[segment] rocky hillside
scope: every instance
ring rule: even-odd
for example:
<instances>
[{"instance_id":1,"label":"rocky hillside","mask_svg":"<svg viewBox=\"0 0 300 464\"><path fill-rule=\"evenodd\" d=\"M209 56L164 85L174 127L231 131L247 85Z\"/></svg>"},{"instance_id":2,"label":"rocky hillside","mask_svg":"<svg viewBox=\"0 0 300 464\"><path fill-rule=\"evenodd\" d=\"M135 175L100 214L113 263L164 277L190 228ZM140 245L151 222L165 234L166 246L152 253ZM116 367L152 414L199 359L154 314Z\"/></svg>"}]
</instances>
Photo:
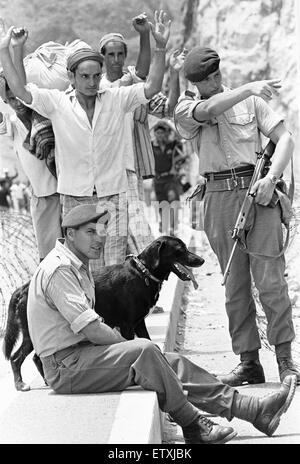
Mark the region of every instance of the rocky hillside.
<instances>
[{"instance_id":1,"label":"rocky hillside","mask_svg":"<svg viewBox=\"0 0 300 464\"><path fill-rule=\"evenodd\" d=\"M188 46L199 45L208 46L217 49L222 59L221 65L224 78L229 86L235 87L248 81L272 78L281 78L283 87L279 97L272 104L276 110L280 110L286 119L289 127L294 133L298 133L298 115L297 100L299 93L299 80L297 74L297 52L295 26L295 0L253 0L249 1L231 0L186 0L184 4L189 5L190 14L186 38Z\"/></svg>"},{"instance_id":2,"label":"rocky hillside","mask_svg":"<svg viewBox=\"0 0 300 464\"><path fill-rule=\"evenodd\" d=\"M82 0L0 0L0 17L4 18L8 25L22 25L28 28L29 32L28 47L28 52L32 51L41 44L51 40L63 43L79 38L96 47L101 36L109 32L121 32L128 41L129 45L128 61L136 57L136 51L138 47L138 41L137 34L131 24L131 19L138 14L146 12L149 18L153 18L153 10L162 8L166 11L173 22L172 29L173 38L181 32L182 21L181 16L182 0Z\"/></svg>"}]
</instances>

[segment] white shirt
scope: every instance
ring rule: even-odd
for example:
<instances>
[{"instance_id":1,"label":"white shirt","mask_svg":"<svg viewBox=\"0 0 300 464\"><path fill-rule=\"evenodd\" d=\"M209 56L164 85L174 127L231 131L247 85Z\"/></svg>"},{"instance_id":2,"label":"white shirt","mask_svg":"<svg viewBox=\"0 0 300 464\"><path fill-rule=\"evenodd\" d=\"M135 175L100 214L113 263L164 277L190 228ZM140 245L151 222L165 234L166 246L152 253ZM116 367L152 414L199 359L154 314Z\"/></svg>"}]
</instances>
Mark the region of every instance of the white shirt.
<instances>
[{"instance_id":1,"label":"white shirt","mask_svg":"<svg viewBox=\"0 0 300 464\"><path fill-rule=\"evenodd\" d=\"M134 129L133 113L129 113L125 115L125 121L126 129L124 133L125 136L123 141L125 149L125 157L126 155L125 164L127 170L135 171L134 153L133 142L133 127ZM129 67L130 71L120 78L112 82L108 80L106 74L102 75L99 88L102 90L109 88L122 87L120 86L132 85L133 78L132 77L134 71L135 73L135 67ZM129 83L126 83L126 79L127 75L129 78ZM136 76L136 82L138 79Z\"/></svg>"},{"instance_id":2,"label":"white shirt","mask_svg":"<svg viewBox=\"0 0 300 464\"><path fill-rule=\"evenodd\" d=\"M39 160L25 148L23 147L23 143L27 136L28 130L15 114L10 115L6 114L4 117L3 121L0 125L0 135L8 135L12 137L14 149L19 159L23 169L30 182L34 195L38 197L42 197L49 196L57 192L57 181L53 175L50 172L46 165L44 160Z\"/></svg>"},{"instance_id":3,"label":"white shirt","mask_svg":"<svg viewBox=\"0 0 300 464\"><path fill-rule=\"evenodd\" d=\"M127 129L124 121L126 113L131 112L140 105L148 102L144 92L144 83L126 87L115 88L99 91L95 101L95 110L91 126L85 111L77 100L75 90L64 92L57 90L41 89L29 83L28 88L32 94L33 100L31 105L27 105L51 120L55 136L56 156L56 164L58 175L58 193L74 196L92 196L95 186L98 197L108 196L127 191L126 158L126 145L124 141Z\"/></svg>"}]
</instances>

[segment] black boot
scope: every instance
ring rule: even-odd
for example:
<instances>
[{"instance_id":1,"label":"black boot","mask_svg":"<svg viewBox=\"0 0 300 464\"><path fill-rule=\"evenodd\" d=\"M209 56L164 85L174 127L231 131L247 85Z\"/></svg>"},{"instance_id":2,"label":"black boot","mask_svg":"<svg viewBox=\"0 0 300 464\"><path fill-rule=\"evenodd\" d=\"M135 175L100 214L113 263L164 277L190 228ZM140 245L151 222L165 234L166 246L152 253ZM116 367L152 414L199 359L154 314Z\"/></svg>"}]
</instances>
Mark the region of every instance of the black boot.
<instances>
[{"instance_id":1,"label":"black boot","mask_svg":"<svg viewBox=\"0 0 300 464\"><path fill-rule=\"evenodd\" d=\"M225 384L235 387L236 386L240 386L244 384L257 384L265 382L265 378L263 368L259 361L249 360L251 361L243 361L234 368L229 374L225 375L218 376L218 379Z\"/></svg>"},{"instance_id":2,"label":"black boot","mask_svg":"<svg viewBox=\"0 0 300 464\"><path fill-rule=\"evenodd\" d=\"M295 393L297 381L296 376L287 376L281 386L279 392L270 394L262 398L247 396L236 393L232 405L232 415L238 418L252 423L256 429L269 436L272 436L279 425L282 414L286 412L290 405Z\"/></svg>"},{"instance_id":3,"label":"black boot","mask_svg":"<svg viewBox=\"0 0 300 464\"><path fill-rule=\"evenodd\" d=\"M237 435L233 428L229 427L224 427L217 424L213 422L203 415L198 415L200 416L189 425L182 428L183 432L184 439L186 444L222 444L227 442L233 438Z\"/></svg>"},{"instance_id":4,"label":"black boot","mask_svg":"<svg viewBox=\"0 0 300 464\"><path fill-rule=\"evenodd\" d=\"M300 373L299 371L295 365L291 357L278 357L277 360L280 379L281 383L288 376L292 375L296 375L297 379L297 385L300 385Z\"/></svg>"}]
</instances>

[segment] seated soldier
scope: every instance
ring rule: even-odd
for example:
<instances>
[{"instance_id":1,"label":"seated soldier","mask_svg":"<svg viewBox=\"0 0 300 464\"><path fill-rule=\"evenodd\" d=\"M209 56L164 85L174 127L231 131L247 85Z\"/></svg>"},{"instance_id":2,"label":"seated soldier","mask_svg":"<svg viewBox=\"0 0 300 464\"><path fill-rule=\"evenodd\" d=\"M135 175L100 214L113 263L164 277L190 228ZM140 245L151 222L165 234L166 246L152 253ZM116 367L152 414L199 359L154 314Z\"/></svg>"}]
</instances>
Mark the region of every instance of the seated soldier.
<instances>
[{"instance_id":1,"label":"seated soldier","mask_svg":"<svg viewBox=\"0 0 300 464\"><path fill-rule=\"evenodd\" d=\"M94 310L95 296L93 279L89 267L89 261L98 258L105 244L106 230L109 214L93 205L79 205L66 214L62 223L66 240L60 239L54 248L39 266L31 280L28 298L28 322L30 335L35 350L41 359L46 379L50 387L58 393L71 394L121 391L130 386L138 385L147 390L156 391L160 408L169 413L182 428L185 442L202 444L225 443L237 435L231 427L220 426L201 414L198 409L230 419L236 417L251 422L255 428L270 436L274 433L279 424L281 416L290 406L296 387L296 376L290 376L285 379L279 391L260 398L240 394L237 390L219 381L216 377L177 353L163 353L151 340L140 338L126 341L116 329L111 329ZM183 390L187 391L187 398Z\"/></svg>"}]
</instances>

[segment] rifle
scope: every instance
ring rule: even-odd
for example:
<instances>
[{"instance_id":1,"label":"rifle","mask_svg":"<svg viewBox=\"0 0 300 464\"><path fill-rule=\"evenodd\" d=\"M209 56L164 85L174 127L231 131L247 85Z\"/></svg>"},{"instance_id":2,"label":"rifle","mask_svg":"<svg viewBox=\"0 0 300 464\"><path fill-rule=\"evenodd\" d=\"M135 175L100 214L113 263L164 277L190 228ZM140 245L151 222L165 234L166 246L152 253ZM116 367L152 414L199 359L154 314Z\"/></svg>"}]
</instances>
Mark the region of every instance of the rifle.
<instances>
[{"instance_id":1,"label":"rifle","mask_svg":"<svg viewBox=\"0 0 300 464\"><path fill-rule=\"evenodd\" d=\"M237 246L242 234L245 227L247 218L252 205L254 200L254 196L250 194L252 187L257 181L263 177L264 173L264 169L269 162L274 152L275 148L275 144L270 140L264 149L259 153L257 153L257 161L252 178L239 213L233 230L231 234L232 239L235 241L229 258L224 272L223 279L221 285L225 285L228 275L229 275L231 263Z\"/></svg>"}]
</instances>

